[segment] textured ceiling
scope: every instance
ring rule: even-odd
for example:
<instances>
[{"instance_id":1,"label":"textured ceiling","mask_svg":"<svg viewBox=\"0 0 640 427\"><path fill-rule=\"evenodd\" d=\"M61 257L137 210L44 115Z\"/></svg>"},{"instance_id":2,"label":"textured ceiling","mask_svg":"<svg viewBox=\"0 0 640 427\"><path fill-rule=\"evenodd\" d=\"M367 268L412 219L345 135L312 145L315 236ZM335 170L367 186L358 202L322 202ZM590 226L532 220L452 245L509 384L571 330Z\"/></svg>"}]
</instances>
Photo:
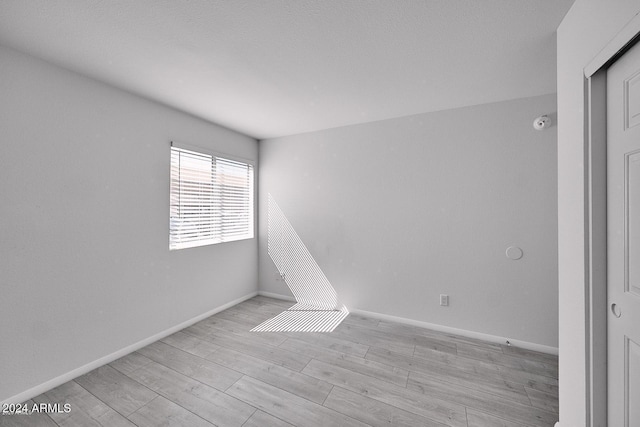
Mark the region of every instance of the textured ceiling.
<instances>
[{"instance_id":1,"label":"textured ceiling","mask_svg":"<svg viewBox=\"0 0 640 427\"><path fill-rule=\"evenodd\" d=\"M260 139L457 107L551 93L556 91L555 66L555 30L574 0L182 0L0 0L0 43Z\"/></svg>"}]
</instances>

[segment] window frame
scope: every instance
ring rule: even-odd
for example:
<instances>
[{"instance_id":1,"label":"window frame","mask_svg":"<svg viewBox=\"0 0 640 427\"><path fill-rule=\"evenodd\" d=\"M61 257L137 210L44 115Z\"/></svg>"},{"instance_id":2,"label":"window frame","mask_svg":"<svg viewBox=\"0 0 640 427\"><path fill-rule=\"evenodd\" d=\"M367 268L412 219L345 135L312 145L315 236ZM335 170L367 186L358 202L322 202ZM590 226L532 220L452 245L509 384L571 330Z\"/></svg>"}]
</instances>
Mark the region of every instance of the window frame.
<instances>
[{"instance_id":1,"label":"window frame","mask_svg":"<svg viewBox=\"0 0 640 427\"><path fill-rule=\"evenodd\" d=\"M256 201L256 168L255 161L223 153L202 147L179 143L171 140L170 149L169 205L169 247L170 251L251 239L255 238ZM192 223L200 221L208 215L212 218L212 213L215 217L215 212L222 212L219 202L223 189L228 189L228 186L215 181L220 176L216 174L217 167L216 162L221 162L223 167L228 167L234 163L238 163L247 168L248 179L247 183L249 187L247 194L248 198L248 206L246 212L248 219L246 223L240 221L239 224L246 225L246 232L241 234L227 233L220 226L224 224L222 219L214 223L214 218L209 228L204 228L193 238L187 238L179 239L181 235L175 223L182 223L186 220L182 214L175 215L175 209L181 210L181 201L175 202L174 197L181 197L182 193L175 194L174 158L174 150L181 152L193 153L194 157L199 156L211 158L211 180L208 185L215 187L210 190L211 198L210 205L202 208L207 214L201 217L195 216L190 219ZM205 186L207 181L201 181ZM239 201L234 199L231 203Z\"/></svg>"}]
</instances>

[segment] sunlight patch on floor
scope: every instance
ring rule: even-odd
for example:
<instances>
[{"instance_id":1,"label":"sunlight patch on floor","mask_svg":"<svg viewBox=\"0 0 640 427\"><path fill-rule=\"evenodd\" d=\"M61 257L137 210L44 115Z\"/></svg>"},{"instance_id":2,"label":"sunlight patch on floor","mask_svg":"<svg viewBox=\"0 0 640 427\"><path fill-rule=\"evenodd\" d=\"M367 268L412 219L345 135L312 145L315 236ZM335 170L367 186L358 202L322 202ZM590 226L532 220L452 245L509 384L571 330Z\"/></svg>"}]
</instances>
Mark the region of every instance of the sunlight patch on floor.
<instances>
[{"instance_id":1,"label":"sunlight patch on floor","mask_svg":"<svg viewBox=\"0 0 640 427\"><path fill-rule=\"evenodd\" d=\"M294 310L295 306L253 328L251 332L331 332L348 316L349 312L344 306L339 310L311 310L307 308L302 310Z\"/></svg>"}]
</instances>

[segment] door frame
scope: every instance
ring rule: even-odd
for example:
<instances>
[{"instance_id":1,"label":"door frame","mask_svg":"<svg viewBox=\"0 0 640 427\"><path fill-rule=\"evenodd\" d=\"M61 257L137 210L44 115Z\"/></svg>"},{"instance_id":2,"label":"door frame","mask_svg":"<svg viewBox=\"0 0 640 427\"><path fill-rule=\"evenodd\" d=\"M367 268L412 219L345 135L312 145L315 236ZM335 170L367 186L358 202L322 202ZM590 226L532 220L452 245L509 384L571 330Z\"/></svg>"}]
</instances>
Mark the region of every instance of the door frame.
<instances>
[{"instance_id":1,"label":"door frame","mask_svg":"<svg viewBox=\"0 0 640 427\"><path fill-rule=\"evenodd\" d=\"M640 14L636 14L584 69L584 106L585 224L585 310L586 398L586 418L588 427L607 426L607 316L608 312L607 291L607 120L606 102L607 70L611 65L640 39Z\"/></svg>"}]
</instances>

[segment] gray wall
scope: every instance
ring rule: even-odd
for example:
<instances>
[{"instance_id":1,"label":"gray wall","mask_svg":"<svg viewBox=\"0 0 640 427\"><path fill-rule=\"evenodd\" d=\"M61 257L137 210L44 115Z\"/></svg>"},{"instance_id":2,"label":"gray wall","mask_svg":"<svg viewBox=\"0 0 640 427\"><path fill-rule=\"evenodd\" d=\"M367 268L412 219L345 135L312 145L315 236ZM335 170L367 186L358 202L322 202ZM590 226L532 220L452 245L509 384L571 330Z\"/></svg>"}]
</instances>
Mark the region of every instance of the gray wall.
<instances>
[{"instance_id":1,"label":"gray wall","mask_svg":"<svg viewBox=\"0 0 640 427\"><path fill-rule=\"evenodd\" d=\"M255 140L115 89L0 46L0 127L2 135L0 146L0 290L0 397L1 401L170 328L257 290L257 239L168 252L169 144L172 139L255 160L259 149Z\"/></svg>"},{"instance_id":2,"label":"gray wall","mask_svg":"<svg viewBox=\"0 0 640 427\"><path fill-rule=\"evenodd\" d=\"M542 132L533 130L532 119L544 113L556 113L556 99L554 94L401 118L269 140L260 141L260 291L291 296L284 282L277 280L275 268L267 253L267 200L270 193L337 291L338 297L348 307L557 348L557 223L556 126ZM521 246L525 256L517 262L506 258L505 249L511 245ZM450 307L439 307L439 293L450 295Z\"/></svg>"}]
</instances>

